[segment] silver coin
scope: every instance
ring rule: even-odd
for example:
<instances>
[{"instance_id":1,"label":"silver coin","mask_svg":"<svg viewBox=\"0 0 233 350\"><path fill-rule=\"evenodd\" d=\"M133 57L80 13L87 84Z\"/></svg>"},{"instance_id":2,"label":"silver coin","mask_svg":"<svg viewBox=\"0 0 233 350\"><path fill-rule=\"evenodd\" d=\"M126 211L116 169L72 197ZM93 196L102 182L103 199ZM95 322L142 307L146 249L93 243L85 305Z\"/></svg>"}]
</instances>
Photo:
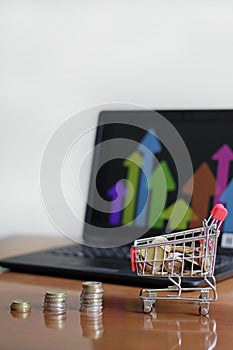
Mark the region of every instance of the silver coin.
<instances>
[{"instance_id":1,"label":"silver coin","mask_svg":"<svg viewBox=\"0 0 233 350\"><path fill-rule=\"evenodd\" d=\"M83 304L88 305L102 305L103 303L103 301L101 300L98 301L94 300L85 300L81 301L82 304L85 305Z\"/></svg>"},{"instance_id":2,"label":"silver coin","mask_svg":"<svg viewBox=\"0 0 233 350\"><path fill-rule=\"evenodd\" d=\"M66 303L55 303L51 304L51 303L44 302L43 305L47 307L62 307L60 308L66 307Z\"/></svg>"},{"instance_id":3,"label":"silver coin","mask_svg":"<svg viewBox=\"0 0 233 350\"><path fill-rule=\"evenodd\" d=\"M66 308L60 309L62 308L44 308L44 311L58 313L62 312L60 313L62 313L66 311Z\"/></svg>"},{"instance_id":4,"label":"silver coin","mask_svg":"<svg viewBox=\"0 0 233 350\"><path fill-rule=\"evenodd\" d=\"M82 283L83 288L91 288L89 289L94 288L99 288L101 287L102 289L102 282L94 281L86 281Z\"/></svg>"},{"instance_id":5,"label":"silver coin","mask_svg":"<svg viewBox=\"0 0 233 350\"><path fill-rule=\"evenodd\" d=\"M63 290L48 290L50 291L46 291L46 295L51 296L58 296L56 297L62 296L66 296L67 294L67 292Z\"/></svg>"},{"instance_id":6,"label":"silver coin","mask_svg":"<svg viewBox=\"0 0 233 350\"><path fill-rule=\"evenodd\" d=\"M102 291L98 293L95 291L96 292L82 291L81 295L86 296L103 296L103 291Z\"/></svg>"},{"instance_id":7,"label":"silver coin","mask_svg":"<svg viewBox=\"0 0 233 350\"><path fill-rule=\"evenodd\" d=\"M80 304L80 309L91 310L91 309L95 310L99 310L103 309L103 306L101 305L97 306L91 305L93 306L81 305Z\"/></svg>"},{"instance_id":8,"label":"silver coin","mask_svg":"<svg viewBox=\"0 0 233 350\"><path fill-rule=\"evenodd\" d=\"M85 296L81 295L80 298L80 300L94 300L98 301L103 300L103 296L99 297L93 296L95 297Z\"/></svg>"},{"instance_id":9,"label":"silver coin","mask_svg":"<svg viewBox=\"0 0 233 350\"><path fill-rule=\"evenodd\" d=\"M65 302L66 300L66 298L49 298L45 297L44 300L45 301L52 302L50 303L59 302Z\"/></svg>"}]
</instances>

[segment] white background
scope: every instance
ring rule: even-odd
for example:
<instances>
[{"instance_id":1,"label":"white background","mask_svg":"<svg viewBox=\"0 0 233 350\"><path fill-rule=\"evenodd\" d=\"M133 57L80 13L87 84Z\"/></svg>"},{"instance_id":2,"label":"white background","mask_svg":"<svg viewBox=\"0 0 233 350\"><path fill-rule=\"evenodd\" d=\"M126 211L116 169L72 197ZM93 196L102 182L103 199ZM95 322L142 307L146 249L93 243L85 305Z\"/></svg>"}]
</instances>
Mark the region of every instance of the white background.
<instances>
[{"instance_id":1,"label":"white background","mask_svg":"<svg viewBox=\"0 0 233 350\"><path fill-rule=\"evenodd\" d=\"M116 101L140 105L157 109L162 108L233 108L233 1L227 0L160 0L116 0L0 0L0 194L0 236L27 234L57 234L56 228L51 224L41 201L39 178L41 157L48 141L60 124L79 111L95 105ZM90 140L86 139L86 147L90 147Z\"/></svg>"}]
</instances>

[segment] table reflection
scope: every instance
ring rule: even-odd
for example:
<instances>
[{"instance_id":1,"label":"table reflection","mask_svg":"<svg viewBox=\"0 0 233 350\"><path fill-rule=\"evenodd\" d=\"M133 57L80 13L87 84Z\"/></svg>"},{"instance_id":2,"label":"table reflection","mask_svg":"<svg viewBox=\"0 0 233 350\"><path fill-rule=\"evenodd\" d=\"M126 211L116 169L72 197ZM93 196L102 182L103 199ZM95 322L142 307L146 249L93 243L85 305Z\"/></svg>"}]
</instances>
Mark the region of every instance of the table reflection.
<instances>
[{"instance_id":1,"label":"table reflection","mask_svg":"<svg viewBox=\"0 0 233 350\"><path fill-rule=\"evenodd\" d=\"M59 329L63 329L66 325L67 320L66 313L59 314L50 312L44 312L44 323L46 327L46 328Z\"/></svg>"},{"instance_id":2,"label":"table reflection","mask_svg":"<svg viewBox=\"0 0 233 350\"><path fill-rule=\"evenodd\" d=\"M80 314L80 322L82 330L82 335L90 339L100 339L103 335L104 331L103 322L102 316L103 316L102 312L98 313L94 313L82 312Z\"/></svg>"},{"instance_id":3,"label":"table reflection","mask_svg":"<svg viewBox=\"0 0 233 350\"><path fill-rule=\"evenodd\" d=\"M190 337L192 334L192 348L196 347L205 350L210 350L214 349L217 343L217 334L216 321L207 317L199 317L192 319L174 319L170 320L165 318L158 317L156 311L154 311L150 314L144 316L144 330L150 332L160 332L164 334L163 332L167 333L167 338L169 343L168 350L173 350L181 348L185 348L190 346Z\"/></svg>"}]
</instances>

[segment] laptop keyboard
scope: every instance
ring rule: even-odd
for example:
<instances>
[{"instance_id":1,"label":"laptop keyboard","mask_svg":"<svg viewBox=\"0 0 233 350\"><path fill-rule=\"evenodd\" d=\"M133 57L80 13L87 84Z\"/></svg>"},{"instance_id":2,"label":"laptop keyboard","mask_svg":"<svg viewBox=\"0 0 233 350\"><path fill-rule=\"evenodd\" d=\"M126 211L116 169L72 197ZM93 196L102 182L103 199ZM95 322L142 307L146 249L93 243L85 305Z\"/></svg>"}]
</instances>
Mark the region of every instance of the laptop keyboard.
<instances>
[{"instance_id":1,"label":"laptop keyboard","mask_svg":"<svg viewBox=\"0 0 233 350\"><path fill-rule=\"evenodd\" d=\"M94 259L99 258L103 258L126 259L130 259L130 246L128 245L123 246L119 247L105 248L101 248L78 245L74 245L65 247L52 250L52 254L56 255L60 255L74 257L85 257ZM233 255L216 255L216 261L215 268L217 269L227 265L233 264Z\"/></svg>"},{"instance_id":2,"label":"laptop keyboard","mask_svg":"<svg viewBox=\"0 0 233 350\"><path fill-rule=\"evenodd\" d=\"M130 246L126 245L126 246L107 248L102 248L85 246L73 245L74 246L70 246L56 249L52 251L52 254L59 255L61 255L77 257L98 258L106 258L106 257L122 259L129 259L130 257Z\"/></svg>"}]
</instances>

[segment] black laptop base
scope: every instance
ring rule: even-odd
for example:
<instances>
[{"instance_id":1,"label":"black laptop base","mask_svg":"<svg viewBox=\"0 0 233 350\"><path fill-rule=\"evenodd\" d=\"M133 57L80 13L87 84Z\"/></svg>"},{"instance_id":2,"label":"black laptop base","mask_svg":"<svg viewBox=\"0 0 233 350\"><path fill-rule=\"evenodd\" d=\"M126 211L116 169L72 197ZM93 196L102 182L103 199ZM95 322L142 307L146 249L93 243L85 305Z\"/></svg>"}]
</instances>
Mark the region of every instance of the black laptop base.
<instances>
[{"instance_id":1,"label":"black laptop base","mask_svg":"<svg viewBox=\"0 0 233 350\"><path fill-rule=\"evenodd\" d=\"M131 272L130 259L115 259L103 257L95 258L90 258L84 257L80 258L76 256L68 255L56 254L57 250L62 251L62 248L42 251L36 253L26 254L4 259L0 261L0 265L5 268L18 272L42 275L46 275L66 278L86 280L99 280L103 282L125 285L138 286L146 288L162 288L171 285L167 277L157 277L153 276L149 277L143 277L137 276L136 272ZM223 255L218 254L218 260L220 261L220 265L217 264L215 271L215 275L217 282L233 276L233 257L230 255ZM182 287L201 287L205 285L204 279L199 278L182 278ZM64 247L64 252L67 252L68 247Z\"/></svg>"}]
</instances>

